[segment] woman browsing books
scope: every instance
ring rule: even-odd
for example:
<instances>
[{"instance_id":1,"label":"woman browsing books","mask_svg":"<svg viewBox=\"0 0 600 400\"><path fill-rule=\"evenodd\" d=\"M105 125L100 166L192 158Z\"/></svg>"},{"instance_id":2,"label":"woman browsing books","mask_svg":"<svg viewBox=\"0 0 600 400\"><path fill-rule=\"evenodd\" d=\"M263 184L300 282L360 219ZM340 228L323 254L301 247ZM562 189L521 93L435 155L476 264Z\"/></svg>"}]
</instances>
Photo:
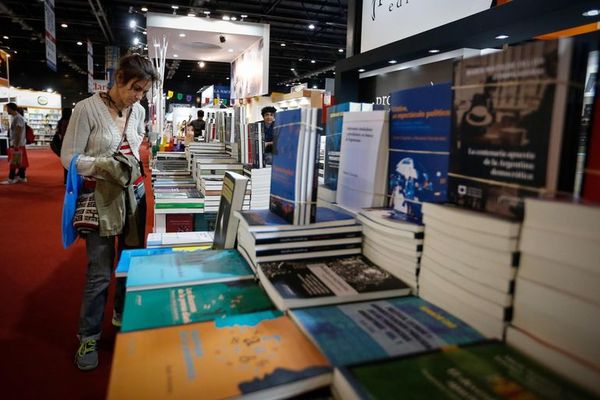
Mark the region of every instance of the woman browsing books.
<instances>
[{"instance_id":1,"label":"woman browsing books","mask_svg":"<svg viewBox=\"0 0 600 400\"><path fill-rule=\"evenodd\" d=\"M104 311L110 282L114 267L115 251L115 238L118 238L119 252L126 246L143 245L145 217L145 200L139 158L139 149L143 139L145 112L139 102L157 80L158 76L150 60L138 54L131 54L121 58L115 77L115 83L108 92L99 92L78 103L73 110L62 145L61 160L65 168L69 167L72 158L76 157L76 173L84 177L84 192L94 193L98 215L97 227L85 234L88 263L85 287L80 312L78 335L80 343L75 360L78 367L83 370L94 369L98 364L97 342L100 338ZM125 291L124 283L119 279L116 286L113 316L113 324L119 327ZM135 201L125 206L126 200L131 200L135 195ZM136 215L130 212L138 204Z\"/></svg>"}]
</instances>

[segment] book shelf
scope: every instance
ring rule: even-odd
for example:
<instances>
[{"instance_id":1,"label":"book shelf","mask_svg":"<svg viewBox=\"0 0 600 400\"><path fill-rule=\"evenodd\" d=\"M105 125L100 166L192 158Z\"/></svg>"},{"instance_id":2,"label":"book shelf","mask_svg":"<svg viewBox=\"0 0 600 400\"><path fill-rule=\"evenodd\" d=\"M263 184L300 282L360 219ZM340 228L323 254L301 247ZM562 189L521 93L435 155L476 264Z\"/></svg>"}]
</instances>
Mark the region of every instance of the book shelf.
<instances>
[{"instance_id":1,"label":"book shelf","mask_svg":"<svg viewBox=\"0 0 600 400\"><path fill-rule=\"evenodd\" d=\"M56 130L57 124L61 116L61 110L52 108L42 108L28 107L25 112L25 119L34 131L35 135L35 141L31 146L36 147L49 146L49 145Z\"/></svg>"}]
</instances>

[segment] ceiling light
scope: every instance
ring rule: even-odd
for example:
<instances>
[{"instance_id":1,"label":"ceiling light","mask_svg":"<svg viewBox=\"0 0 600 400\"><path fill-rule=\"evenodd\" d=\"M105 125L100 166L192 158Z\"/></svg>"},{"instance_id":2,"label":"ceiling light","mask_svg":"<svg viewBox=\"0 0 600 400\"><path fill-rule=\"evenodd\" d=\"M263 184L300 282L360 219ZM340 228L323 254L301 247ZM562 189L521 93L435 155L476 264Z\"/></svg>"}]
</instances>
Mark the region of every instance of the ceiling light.
<instances>
[{"instance_id":1,"label":"ceiling light","mask_svg":"<svg viewBox=\"0 0 600 400\"><path fill-rule=\"evenodd\" d=\"M313 30L315 29L315 25L314 24L310 24L309 26L308 24L308 29Z\"/></svg>"},{"instance_id":2,"label":"ceiling light","mask_svg":"<svg viewBox=\"0 0 600 400\"><path fill-rule=\"evenodd\" d=\"M317 62L314 60L309 61L313 64Z\"/></svg>"},{"instance_id":3,"label":"ceiling light","mask_svg":"<svg viewBox=\"0 0 600 400\"><path fill-rule=\"evenodd\" d=\"M148 10L148 8L146 7L142 7L141 10L143 12L147 12Z\"/></svg>"},{"instance_id":4,"label":"ceiling light","mask_svg":"<svg viewBox=\"0 0 600 400\"><path fill-rule=\"evenodd\" d=\"M190 75L189 74L185 77L190 78Z\"/></svg>"},{"instance_id":5,"label":"ceiling light","mask_svg":"<svg viewBox=\"0 0 600 400\"><path fill-rule=\"evenodd\" d=\"M317 85L313 85L312 88L317 89Z\"/></svg>"},{"instance_id":6,"label":"ceiling light","mask_svg":"<svg viewBox=\"0 0 600 400\"><path fill-rule=\"evenodd\" d=\"M188 12L187 16L191 17L195 17L196 15L195 13L190 11L191 12Z\"/></svg>"},{"instance_id":7,"label":"ceiling light","mask_svg":"<svg viewBox=\"0 0 600 400\"><path fill-rule=\"evenodd\" d=\"M430 52L428 53L435 54L440 52L440 50L436 49L432 49L428 51Z\"/></svg>"},{"instance_id":8,"label":"ceiling light","mask_svg":"<svg viewBox=\"0 0 600 400\"><path fill-rule=\"evenodd\" d=\"M205 67L205 63L204 61L200 61L198 64L200 68L204 68Z\"/></svg>"},{"instance_id":9,"label":"ceiling light","mask_svg":"<svg viewBox=\"0 0 600 400\"><path fill-rule=\"evenodd\" d=\"M178 54L173 54L173 55L174 58L178 58L179 57Z\"/></svg>"},{"instance_id":10,"label":"ceiling light","mask_svg":"<svg viewBox=\"0 0 600 400\"><path fill-rule=\"evenodd\" d=\"M226 21L230 21L231 18L228 16L225 15L221 18Z\"/></svg>"},{"instance_id":11,"label":"ceiling light","mask_svg":"<svg viewBox=\"0 0 600 400\"><path fill-rule=\"evenodd\" d=\"M136 36L133 40L133 44L136 45L138 45L140 41L141 40L137 37Z\"/></svg>"},{"instance_id":12,"label":"ceiling light","mask_svg":"<svg viewBox=\"0 0 600 400\"><path fill-rule=\"evenodd\" d=\"M281 43L280 46L282 47L286 47L286 44L285 43Z\"/></svg>"},{"instance_id":13,"label":"ceiling light","mask_svg":"<svg viewBox=\"0 0 600 400\"><path fill-rule=\"evenodd\" d=\"M52 88L48 88L45 90L49 93L52 93L53 91L53 89Z\"/></svg>"},{"instance_id":14,"label":"ceiling light","mask_svg":"<svg viewBox=\"0 0 600 400\"><path fill-rule=\"evenodd\" d=\"M144 50L147 51L148 49L147 45L146 47L145 45Z\"/></svg>"},{"instance_id":15,"label":"ceiling light","mask_svg":"<svg viewBox=\"0 0 600 400\"><path fill-rule=\"evenodd\" d=\"M231 17L232 22L233 21L236 21L237 19L237 17L233 17L235 16Z\"/></svg>"},{"instance_id":16,"label":"ceiling light","mask_svg":"<svg viewBox=\"0 0 600 400\"><path fill-rule=\"evenodd\" d=\"M8 40L9 38L9 37L5 35L4 34L3 39Z\"/></svg>"},{"instance_id":17,"label":"ceiling light","mask_svg":"<svg viewBox=\"0 0 600 400\"><path fill-rule=\"evenodd\" d=\"M142 32L143 35L147 35L147 32L145 31Z\"/></svg>"},{"instance_id":18,"label":"ceiling light","mask_svg":"<svg viewBox=\"0 0 600 400\"><path fill-rule=\"evenodd\" d=\"M179 6L177 5L171 5L171 7L174 11L175 10L179 9Z\"/></svg>"},{"instance_id":19,"label":"ceiling light","mask_svg":"<svg viewBox=\"0 0 600 400\"><path fill-rule=\"evenodd\" d=\"M343 53L345 51L343 50L345 49L342 48L338 49L339 54L340 53Z\"/></svg>"},{"instance_id":20,"label":"ceiling light","mask_svg":"<svg viewBox=\"0 0 600 400\"><path fill-rule=\"evenodd\" d=\"M230 48L229 50L228 48L228 52L232 53L234 50Z\"/></svg>"},{"instance_id":21,"label":"ceiling light","mask_svg":"<svg viewBox=\"0 0 600 400\"><path fill-rule=\"evenodd\" d=\"M496 35L495 39L503 40L509 38L509 36L504 34L502 34L497 36Z\"/></svg>"},{"instance_id":22,"label":"ceiling light","mask_svg":"<svg viewBox=\"0 0 600 400\"><path fill-rule=\"evenodd\" d=\"M365 72L365 69L361 68L357 70L359 71L357 72L362 72L360 73Z\"/></svg>"},{"instance_id":23,"label":"ceiling light","mask_svg":"<svg viewBox=\"0 0 600 400\"><path fill-rule=\"evenodd\" d=\"M15 49L14 54L18 54L18 51L16 50Z\"/></svg>"},{"instance_id":24,"label":"ceiling light","mask_svg":"<svg viewBox=\"0 0 600 400\"><path fill-rule=\"evenodd\" d=\"M295 68L290 68L290 71L295 71Z\"/></svg>"},{"instance_id":25,"label":"ceiling light","mask_svg":"<svg viewBox=\"0 0 600 400\"><path fill-rule=\"evenodd\" d=\"M388 63L391 64L395 64L398 62L395 60L389 60Z\"/></svg>"},{"instance_id":26,"label":"ceiling light","mask_svg":"<svg viewBox=\"0 0 600 400\"><path fill-rule=\"evenodd\" d=\"M84 44L80 41L78 41L75 43L79 46L82 46Z\"/></svg>"},{"instance_id":27,"label":"ceiling light","mask_svg":"<svg viewBox=\"0 0 600 400\"><path fill-rule=\"evenodd\" d=\"M183 37L181 38L186 37L186 34L185 33L181 33L180 32L179 37Z\"/></svg>"},{"instance_id":28,"label":"ceiling light","mask_svg":"<svg viewBox=\"0 0 600 400\"><path fill-rule=\"evenodd\" d=\"M203 11L203 14L208 15L212 14L211 13L210 11Z\"/></svg>"},{"instance_id":29,"label":"ceiling light","mask_svg":"<svg viewBox=\"0 0 600 400\"><path fill-rule=\"evenodd\" d=\"M137 25L136 21L132 19L131 21L130 19L129 26L130 28L134 29Z\"/></svg>"},{"instance_id":30,"label":"ceiling light","mask_svg":"<svg viewBox=\"0 0 600 400\"><path fill-rule=\"evenodd\" d=\"M581 14L584 16L587 17L592 17L600 15L600 10L598 9L591 9Z\"/></svg>"},{"instance_id":31,"label":"ceiling light","mask_svg":"<svg viewBox=\"0 0 600 400\"><path fill-rule=\"evenodd\" d=\"M247 18L249 16L244 14L243 14L239 17L243 18Z\"/></svg>"},{"instance_id":32,"label":"ceiling light","mask_svg":"<svg viewBox=\"0 0 600 400\"><path fill-rule=\"evenodd\" d=\"M230 80L230 78L228 77L226 77L226 80Z\"/></svg>"},{"instance_id":33,"label":"ceiling light","mask_svg":"<svg viewBox=\"0 0 600 400\"><path fill-rule=\"evenodd\" d=\"M68 25L66 23L62 23L61 26L63 28L68 28Z\"/></svg>"}]
</instances>

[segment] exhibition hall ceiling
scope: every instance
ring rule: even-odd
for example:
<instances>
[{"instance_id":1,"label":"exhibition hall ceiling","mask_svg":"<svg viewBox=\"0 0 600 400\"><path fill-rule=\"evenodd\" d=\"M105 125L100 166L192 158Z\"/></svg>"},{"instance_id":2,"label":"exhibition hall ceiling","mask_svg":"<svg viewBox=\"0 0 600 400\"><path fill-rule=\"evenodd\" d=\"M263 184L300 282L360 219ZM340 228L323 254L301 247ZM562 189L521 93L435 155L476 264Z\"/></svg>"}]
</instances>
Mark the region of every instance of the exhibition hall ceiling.
<instances>
[{"instance_id":1,"label":"exhibition hall ceiling","mask_svg":"<svg viewBox=\"0 0 600 400\"><path fill-rule=\"evenodd\" d=\"M346 39L347 0L245 0L241 1L201 0L146 1L140 0L55 0L55 18L58 71L54 73L46 66L44 35L44 0L0 0L0 47L11 54L11 81L19 85L40 86L36 82L56 80L57 90L67 91L69 86L77 86L77 90L84 90L86 83L84 72L87 67L86 40L93 42L95 78L102 79L104 70L104 47L110 45L120 46L122 55L129 48L136 47L138 51L145 52L147 37L145 33L145 13L164 13L203 18L261 23L270 25L270 90L280 89L288 82L301 77L322 87L324 76L332 77L332 71L316 74L332 68L335 62L345 57ZM228 83L229 64L208 61L202 69L197 62L172 59L168 64L172 72L169 79L174 86L200 87L212 83ZM218 36L204 37L189 36L185 36L172 46L181 52L202 46L222 46ZM130 27L133 19L137 27ZM134 45L135 37L140 43Z\"/></svg>"}]
</instances>

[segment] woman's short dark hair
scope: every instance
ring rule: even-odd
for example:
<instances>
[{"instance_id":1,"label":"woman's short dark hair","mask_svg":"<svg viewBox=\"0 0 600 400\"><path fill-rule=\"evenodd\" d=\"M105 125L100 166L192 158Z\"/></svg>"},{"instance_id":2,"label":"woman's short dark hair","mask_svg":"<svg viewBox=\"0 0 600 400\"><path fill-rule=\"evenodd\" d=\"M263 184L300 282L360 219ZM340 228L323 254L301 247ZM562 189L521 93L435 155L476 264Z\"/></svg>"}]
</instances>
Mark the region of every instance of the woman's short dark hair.
<instances>
[{"instance_id":1,"label":"woman's short dark hair","mask_svg":"<svg viewBox=\"0 0 600 400\"><path fill-rule=\"evenodd\" d=\"M153 82L159 80L158 74L152 63L148 58L136 53L132 53L121 58L119 64L116 74L118 82L121 84L125 84L133 80L141 81L142 80L147 80Z\"/></svg>"},{"instance_id":2,"label":"woman's short dark hair","mask_svg":"<svg viewBox=\"0 0 600 400\"><path fill-rule=\"evenodd\" d=\"M261 109L261 116L262 114L263 118L266 113L270 113L275 114L276 112L276 111L275 107L271 106L266 106Z\"/></svg>"},{"instance_id":3,"label":"woman's short dark hair","mask_svg":"<svg viewBox=\"0 0 600 400\"><path fill-rule=\"evenodd\" d=\"M17 104L13 103L14 102L10 102L6 104L6 106L7 108L12 110L13 111L18 111L18 107Z\"/></svg>"}]
</instances>

